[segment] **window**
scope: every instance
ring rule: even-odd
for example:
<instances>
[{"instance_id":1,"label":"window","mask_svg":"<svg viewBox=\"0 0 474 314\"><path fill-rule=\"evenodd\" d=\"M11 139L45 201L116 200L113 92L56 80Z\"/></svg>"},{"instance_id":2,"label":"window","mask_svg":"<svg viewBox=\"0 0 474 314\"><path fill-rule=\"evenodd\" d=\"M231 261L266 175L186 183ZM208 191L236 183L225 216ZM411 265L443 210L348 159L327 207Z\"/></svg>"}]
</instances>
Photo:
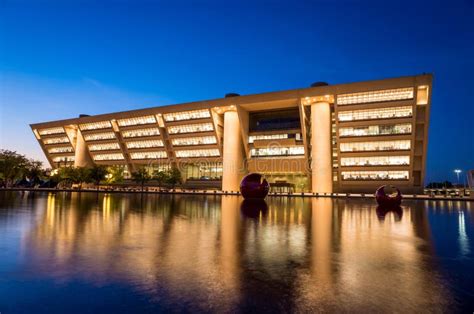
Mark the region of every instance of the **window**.
<instances>
[{"instance_id":1,"label":"window","mask_svg":"<svg viewBox=\"0 0 474 314\"><path fill-rule=\"evenodd\" d=\"M81 130L91 130L100 129L111 128L112 126L110 121L103 121L99 122L91 123L80 124L79 126Z\"/></svg>"},{"instance_id":2,"label":"window","mask_svg":"<svg viewBox=\"0 0 474 314\"><path fill-rule=\"evenodd\" d=\"M412 106L404 106L402 107L384 108L376 109L372 109L356 110L339 112L338 115L339 121L367 120L374 119L386 119L391 118L412 117Z\"/></svg>"},{"instance_id":3,"label":"window","mask_svg":"<svg viewBox=\"0 0 474 314\"><path fill-rule=\"evenodd\" d=\"M164 146L162 140L147 140L143 141L136 141L126 142L126 145L128 149L136 149L145 148L162 147Z\"/></svg>"},{"instance_id":4,"label":"window","mask_svg":"<svg viewBox=\"0 0 474 314\"><path fill-rule=\"evenodd\" d=\"M154 152L134 152L130 154L131 158L131 159L135 160L146 159L158 159L167 158L167 155L165 151L156 151Z\"/></svg>"},{"instance_id":5,"label":"window","mask_svg":"<svg viewBox=\"0 0 474 314\"><path fill-rule=\"evenodd\" d=\"M414 95L414 90L411 86L410 88L402 88L385 90L364 92L355 93L347 94L342 94L337 96L337 105L346 105L363 103L382 102L389 101L402 100L413 99Z\"/></svg>"},{"instance_id":6,"label":"window","mask_svg":"<svg viewBox=\"0 0 474 314\"><path fill-rule=\"evenodd\" d=\"M341 173L342 179L347 181L356 180L354 181L361 180L409 180L409 171L343 171Z\"/></svg>"},{"instance_id":7,"label":"window","mask_svg":"<svg viewBox=\"0 0 474 314\"><path fill-rule=\"evenodd\" d=\"M411 146L410 140L399 140L395 141L386 141L364 142L342 143L340 145L340 151L343 152L371 151L381 151L410 150Z\"/></svg>"},{"instance_id":8,"label":"window","mask_svg":"<svg viewBox=\"0 0 474 314\"><path fill-rule=\"evenodd\" d=\"M200 163L189 163L185 165L184 172L184 179L189 180L196 181L194 180L205 181L218 181L222 179L222 175L223 171L222 164L221 162L204 162Z\"/></svg>"},{"instance_id":9,"label":"window","mask_svg":"<svg viewBox=\"0 0 474 314\"><path fill-rule=\"evenodd\" d=\"M220 156L219 150L217 149L203 149L199 150L177 150L175 155L179 158L184 158L203 157L213 157Z\"/></svg>"},{"instance_id":10,"label":"window","mask_svg":"<svg viewBox=\"0 0 474 314\"><path fill-rule=\"evenodd\" d=\"M384 125L377 125L357 127L347 127L339 129L339 137L356 136L367 136L386 135L403 134L407 134L411 133L412 129L412 125L408 123L404 124Z\"/></svg>"},{"instance_id":11,"label":"window","mask_svg":"<svg viewBox=\"0 0 474 314\"><path fill-rule=\"evenodd\" d=\"M64 136L62 137L48 138L43 140L43 143L47 145L54 144L69 143L69 138L66 136Z\"/></svg>"},{"instance_id":12,"label":"window","mask_svg":"<svg viewBox=\"0 0 474 314\"><path fill-rule=\"evenodd\" d=\"M168 130L169 134L189 133L213 131L213 127L211 123L204 123L202 124L194 124L186 125L172 126L168 127Z\"/></svg>"},{"instance_id":13,"label":"window","mask_svg":"<svg viewBox=\"0 0 474 314\"><path fill-rule=\"evenodd\" d=\"M255 140L263 140L282 139L286 139L288 138L288 134L270 134L268 135L253 135L249 136L249 143L254 143Z\"/></svg>"},{"instance_id":14,"label":"window","mask_svg":"<svg viewBox=\"0 0 474 314\"><path fill-rule=\"evenodd\" d=\"M65 133L65 131L63 127L53 127L55 128L52 128L42 129L37 132L41 135L47 135L58 134Z\"/></svg>"},{"instance_id":15,"label":"window","mask_svg":"<svg viewBox=\"0 0 474 314\"><path fill-rule=\"evenodd\" d=\"M251 149L251 156L253 157L257 157L261 156L265 157L278 156L283 156L304 155L304 146L296 146L292 147L281 147L259 148L255 148Z\"/></svg>"},{"instance_id":16,"label":"window","mask_svg":"<svg viewBox=\"0 0 474 314\"><path fill-rule=\"evenodd\" d=\"M75 160L74 156L57 156L59 157L55 157L51 160L56 163L65 162L73 162Z\"/></svg>"},{"instance_id":17,"label":"window","mask_svg":"<svg viewBox=\"0 0 474 314\"><path fill-rule=\"evenodd\" d=\"M216 137L214 136L205 136L203 137L198 137L182 138L178 138L172 139L172 145L177 146L182 146L199 145L216 144L217 142Z\"/></svg>"},{"instance_id":18,"label":"window","mask_svg":"<svg viewBox=\"0 0 474 314\"><path fill-rule=\"evenodd\" d=\"M122 136L125 138L141 137L156 136L160 135L160 133L159 128L146 128L142 129L130 130L122 131Z\"/></svg>"},{"instance_id":19,"label":"window","mask_svg":"<svg viewBox=\"0 0 474 314\"><path fill-rule=\"evenodd\" d=\"M164 114L164 120L168 122L171 121L178 121L195 119L208 118L210 117L210 113L208 109L204 109L202 110L196 110L181 112Z\"/></svg>"},{"instance_id":20,"label":"window","mask_svg":"<svg viewBox=\"0 0 474 314\"><path fill-rule=\"evenodd\" d=\"M98 154L93 156L93 159L96 161L107 161L120 160L124 160L124 156L120 153L114 153L110 154Z\"/></svg>"},{"instance_id":21,"label":"window","mask_svg":"<svg viewBox=\"0 0 474 314\"><path fill-rule=\"evenodd\" d=\"M120 148L119 144L117 143L106 143L102 144L94 144L88 145L89 150L92 151L112 150L119 150Z\"/></svg>"},{"instance_id":22,"label":"window","mask_svg":"<svg viewBox=\"0 0 474 314\"><path fill-rule=\"evenodd\" d=\"M70 146L66 146L68 147L57 147L48 149L48 152L51 153L64 153L73 152L73 148Z\"/></svg>"},{"instance_id":23,"label":"window","mask_svg":"<svg viewBox=\"0 0 474 314\"><path fill-rule=\"evenodd\" d=\"M85 142L86 141L93 141L102 140L115 139L116 137L114 133L115 132L105 132L103 133L88 134L84 135Z\"/></svg>"},{"instance_id":24,"label":"window","mask_svg":"<svg viewBox=\"0 0 474 314\"><path fill-rule=\"evenodd\" d=\"M409 165L410 160L409 156L375 156L371 157L347 157L341 158L341 166L367 166L390 165Z\"/></svg>"},{"instance_id":25,"label":"window","mask_svg":"<svg viewBox=\"0 0 474 314\"><path fill-rule=\"evenodd\" d=\"M124 126L141 125L147 124L156 123L156 118L152 115L148 115L150 116L136 117L132 118L122 119L117 120L117 124L120 126Z\"/></svg>"}]
</instances>

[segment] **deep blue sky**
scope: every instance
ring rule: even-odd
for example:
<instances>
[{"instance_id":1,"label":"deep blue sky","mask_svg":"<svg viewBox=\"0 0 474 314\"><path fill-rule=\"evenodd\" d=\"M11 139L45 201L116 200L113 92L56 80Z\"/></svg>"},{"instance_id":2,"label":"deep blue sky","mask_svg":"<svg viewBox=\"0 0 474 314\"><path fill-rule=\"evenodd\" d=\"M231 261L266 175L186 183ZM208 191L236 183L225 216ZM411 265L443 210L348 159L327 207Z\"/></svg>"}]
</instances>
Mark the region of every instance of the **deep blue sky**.
<instances>
[{"instance_id":1,"label":"deep blue sky","mask_svg":"<svg viewBox=\"0 0 474 314\"><path fill-rule=\"evenodd\" d=\"M425 72L434 74L434 79L427 173L427 180L454 179L453 168L474 169L473 93L474 55L474 1L392 1L319 1L302 2L294 1L234 1L191 1L187 2L157 1L75 1L18 1L0 0L0 147L14 150L45 160L29 128L29 123L74 117L81 113L94 114L221 97L227 92L246 94L305 87L315 81L339 83L418 74Z\"/></svg>"}]
</instances>

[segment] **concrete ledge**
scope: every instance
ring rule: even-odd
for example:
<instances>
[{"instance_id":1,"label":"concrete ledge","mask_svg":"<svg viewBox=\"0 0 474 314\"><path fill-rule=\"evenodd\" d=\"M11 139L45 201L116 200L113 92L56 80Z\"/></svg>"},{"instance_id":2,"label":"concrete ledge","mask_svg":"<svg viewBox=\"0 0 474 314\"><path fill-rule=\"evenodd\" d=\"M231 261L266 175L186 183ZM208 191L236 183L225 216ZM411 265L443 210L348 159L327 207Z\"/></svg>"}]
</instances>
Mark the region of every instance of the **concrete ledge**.
<instances>
[{"instance_id":1,"label":"concrete ledge","mask_svg":"<svg viewBox=\"0 0 474 314\"><path fill-rule=\"evenodd\" d=\"M240 192L230 191L206 190L183 190L179 189L171 190L149 189L149 188L142 191L140 188L128 189L81 189L65 189L43 188L14 188L0 188L0 191L17 191L60 192L110 193L123 193L146 194L160 194L203 195L229 195L240 196ZM323 194L305 192L289 193L282 193L272 192L266 197L317 197L340 198L374 198L373 194L341 193L321 193ZM427 195L408 194L403 196L404 199L428 200L461 201L474 202L474 198L470 197L454 197L438 196L434 197Z\"/></svg>"}]
</instances>

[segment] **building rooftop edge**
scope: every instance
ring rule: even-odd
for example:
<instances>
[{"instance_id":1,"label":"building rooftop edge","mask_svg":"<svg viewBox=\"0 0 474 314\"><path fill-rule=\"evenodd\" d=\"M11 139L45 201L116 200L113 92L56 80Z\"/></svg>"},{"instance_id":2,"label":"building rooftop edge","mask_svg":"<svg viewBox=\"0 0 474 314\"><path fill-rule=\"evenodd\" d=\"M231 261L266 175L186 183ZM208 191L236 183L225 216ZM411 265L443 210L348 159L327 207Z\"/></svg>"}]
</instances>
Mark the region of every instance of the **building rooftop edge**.
<instances>
[{"instance_id":1,"label":"building rooftop edge","mask_svg":"<svg viewBox=\"0 0 474 314\"><path fill-rule=\"evenodd\" d=\"M159 110L163 113L185 110L190 110L211 108L217 106L224 106L232 104L248 104L269 101L274 101L287 99L317 96L327 94L331 94L349 92L357 92L357 90L351 91L344 91L349 86L356 89L358 85L377 84L384 82L391 82L401 84L418 78L425 79L431 84L433 77L433 73L424 73L417 75L394 77L373 80L352 82L323 86L299 88L280 91L274 91L255 94L241 95L237 97L227 97L173 104L121 111L105 113L81 117L61 119L44 122L38 122L29 124L32 129L39 127L45 127L57 125L84 123L100 121L102 119L109 119L117 115L123 115L128 113L139 114L149 114L153 111Z\"/></svg>"}]
</instances>

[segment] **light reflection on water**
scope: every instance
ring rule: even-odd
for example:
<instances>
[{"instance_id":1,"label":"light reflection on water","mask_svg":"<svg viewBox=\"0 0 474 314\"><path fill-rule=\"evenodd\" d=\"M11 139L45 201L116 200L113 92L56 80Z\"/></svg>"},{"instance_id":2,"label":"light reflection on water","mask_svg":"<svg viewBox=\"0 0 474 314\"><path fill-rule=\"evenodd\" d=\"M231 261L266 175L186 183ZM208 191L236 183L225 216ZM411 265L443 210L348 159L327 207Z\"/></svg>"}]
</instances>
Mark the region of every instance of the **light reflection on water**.
<instances>
[{"instance_id":1,"label":"light reflection on water","mask_svg":"<svg viewBox=\"0 0 474 314\"><path fill-rule=\"evenodd\" d=\"M472 310L474 296L472 242L474 222L470 203L457 202L405 201L402 213L377 214L374 202L370 200L348 200L324 198L271 198L262 203L243 203L241 198L233 196L176 196L75 193L12 193L0 192L0 292L0 312L28 312L40 310L51 312L80 312L105 309L115 312L189 310L226 312L259 310L268 311L381 311L427 311Z\"/></svg>"}]
</instances>

